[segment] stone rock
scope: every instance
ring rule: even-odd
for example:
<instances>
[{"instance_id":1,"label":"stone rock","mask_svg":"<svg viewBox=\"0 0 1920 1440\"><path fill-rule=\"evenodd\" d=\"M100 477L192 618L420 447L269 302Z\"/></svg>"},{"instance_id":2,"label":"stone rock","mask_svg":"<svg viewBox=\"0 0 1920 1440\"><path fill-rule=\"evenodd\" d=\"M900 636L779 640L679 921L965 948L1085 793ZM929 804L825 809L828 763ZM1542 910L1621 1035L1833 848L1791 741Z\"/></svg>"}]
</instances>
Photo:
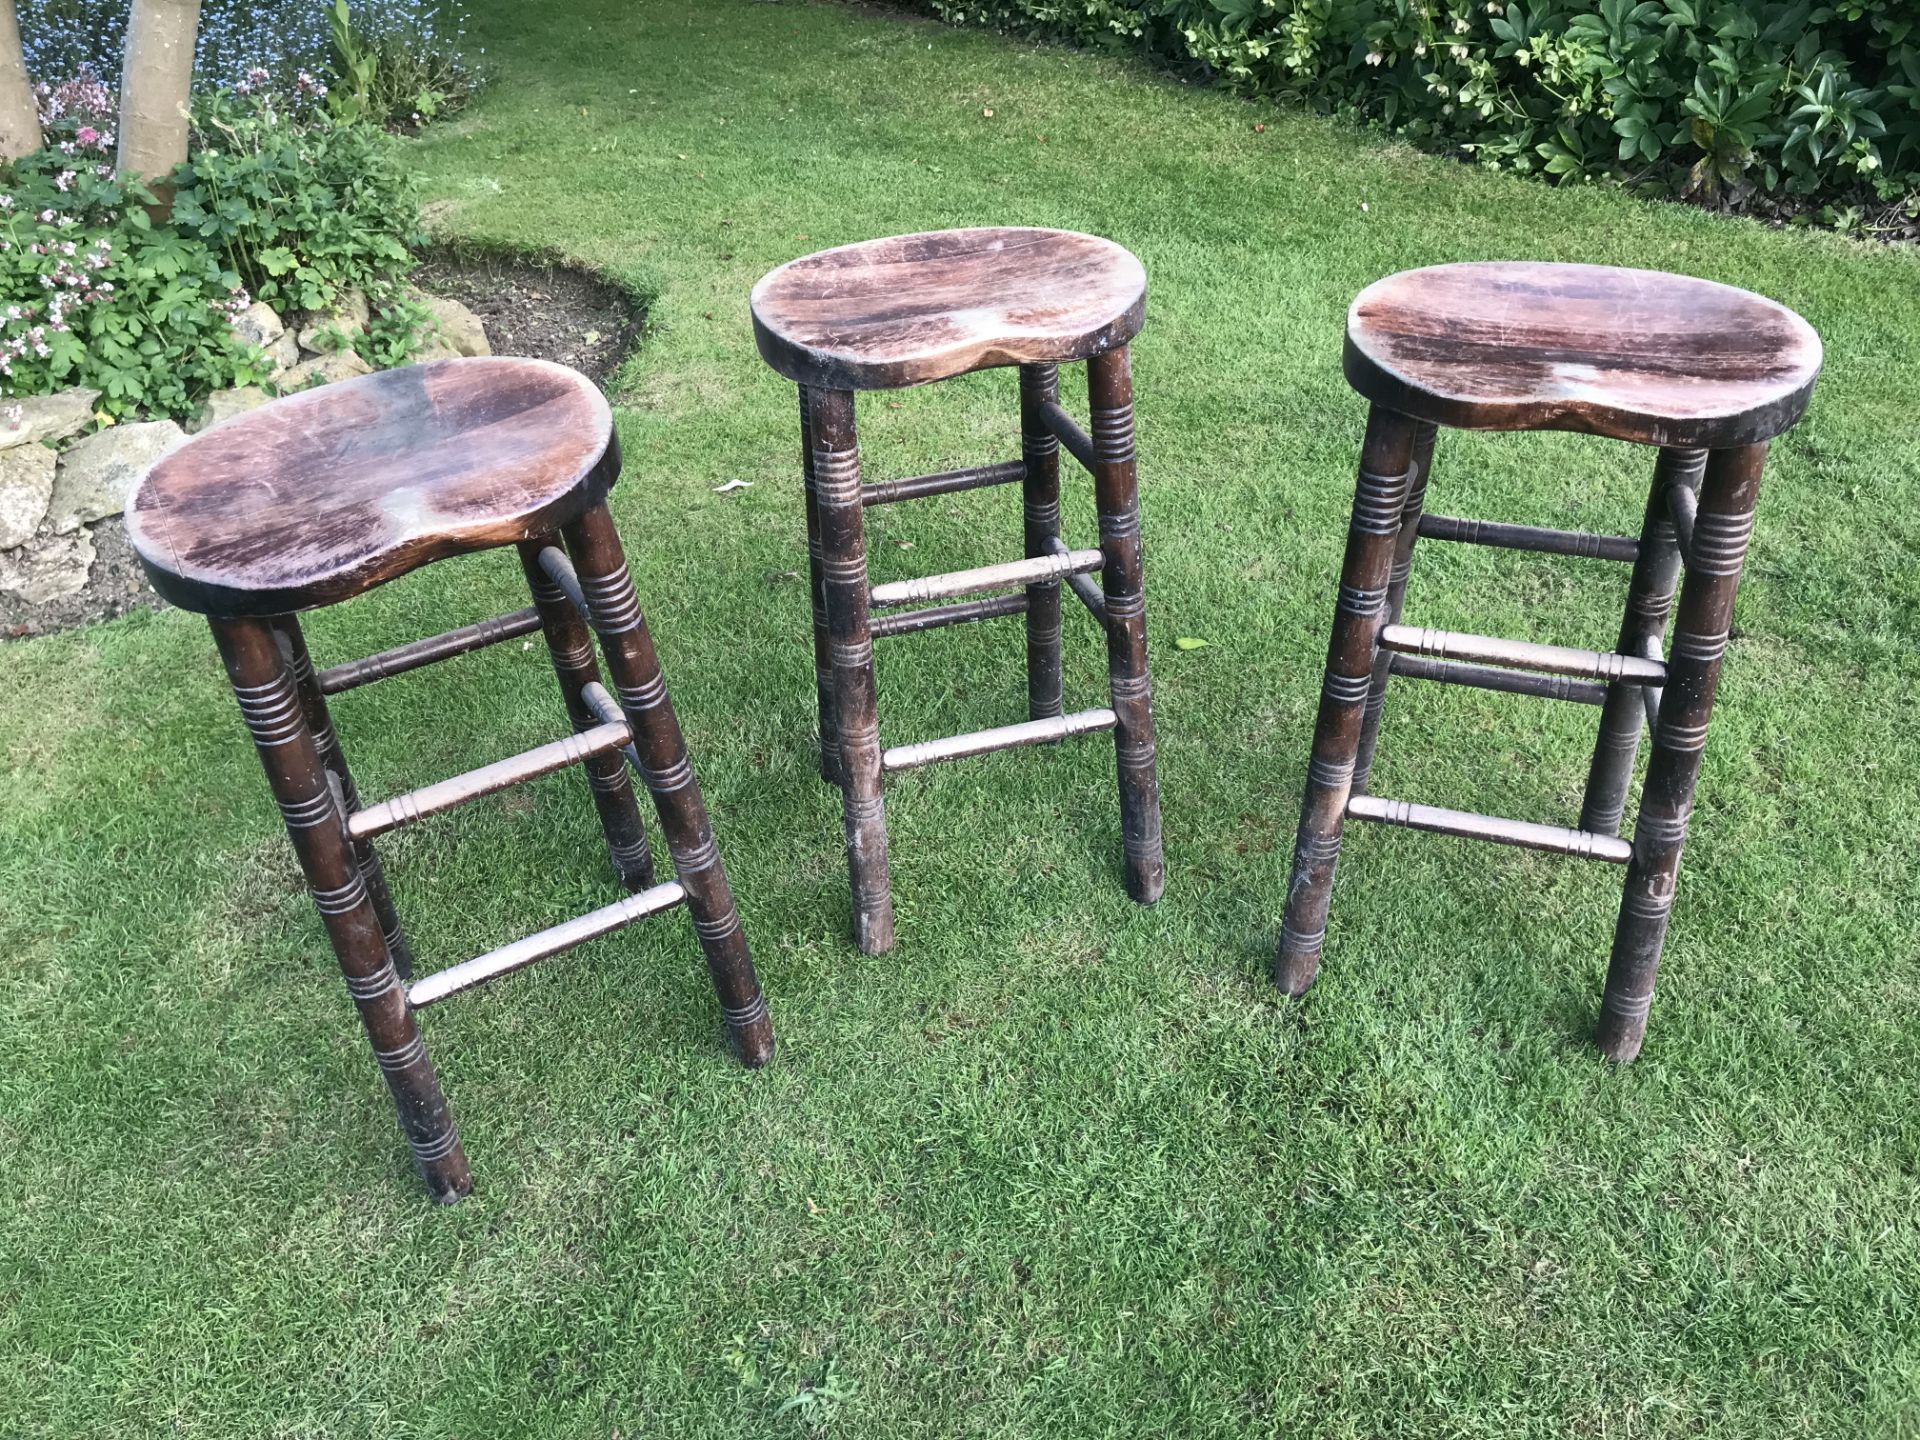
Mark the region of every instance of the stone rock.
<instances>
[{"instance_id":1,"label":"stone rock","mask_svg":"<svg viewBox=\"0 0 1920 1440\"><path fill-rule=\"evenodd\" d=\"M425 306L432 315L430 330L419 358L446 358L450 356L488 356L493 353L482 323L470 309L457 301L411 289L409 298Z\"/></svg>"},{"instance_id":2,"label":"stone rock","mask_svg":"<svg viewBox=\"0 0 1920 1440\"><path fill-rule=\"evenodd\" d=\"M0 449L41 441L57 441L75 434L91 420L100 391L76 387L49 395L28 397L0 402Z\"/></svg>"},{"instance_id":3,"label":"stone rock","mask_svg":"<svg viewBox=\"0 0 1920 1440\"><path fill-rule=\"evenodd\" d=\"M31 539L46 514L52 494L57 457L52 450L41 444L28 444L0 450L0 550L21 546Z\"/></svg>"},{"instance_id":4,"label":"stone rock","mask_svg":"<svg viewBox=\"0 0 1920 1440\"><path fill-rule=\"evenodd\" d=\"M70 535L43 534L21 547L0 552L0 593L31 603L42 604L77 592L86 586L96 553L91 532L82 529Z\"/></svg>"},{"instance_id":5,"label":"stone rock","mask_svg":"<svg viewBox=\"0 0 1920 1440\"><path fill-rule=\"evenodd\" d=\"M276 377L275 384L281 394L290 394L296 391L372 373L371 368L355 351L348 349L307 360Z\"/></svg>"},{"instance_id":6,"label":"stone rock","mask_svg":"<svg viewBox=\"0 0 1920 1440\"><path fill-rule=\"evenodd\" d=\"M345 291L329 311L311 312L304 316L297 336L299 348L303 353L317 355L334 349L350 347L355 339L364 331L370 318L370 309L366 295L358 289ZM337 332L343 339L327 336L328 331Z\"/></svg>"},{"instance_id":7,"label":"stone rock","mask_svg":"<svg viewBox=\"0 0 1920 1440\"><path fill-rule=\"evenodd\" d=\"M264 302L256 301L232 321L232 328L236 336L245 344L267 350L286 332L287 327L279 314Z\"/></svg>"},{"instance_id":8,"label":"stone rock","mask_svg":"<svg viewBox=\"0 0 1920 1440\"><path fill-rule=\"evenodd\" d=\"M116 426L76 443L60 457L48 517L55 534L66 534L86 523L123 512L131 493L153 464L184 439L184 432L170 420Z\"/></svg>"},{"instance_id":9,"label":"stone rock","mask_svg":"<svg viewBox=\"0 0 1920 1440\"><path fill-rule=\"evenodd\" d=\"M257 385L216 391L209 395L201 414L186 426L187 433L194 434L266 404L272 398Z\"/></svg>"},{"instance_id":10,"label":"stone rock","mask_svg":"<svg viewBox=\"0 0 1920 1440\"><path fill-rule=\"evenodd\" d=\"M286 331L265 348L270 374L276 376L293 367L300 361L301 353L297 337L292 331Z\"/></svg>"}]
</instances>

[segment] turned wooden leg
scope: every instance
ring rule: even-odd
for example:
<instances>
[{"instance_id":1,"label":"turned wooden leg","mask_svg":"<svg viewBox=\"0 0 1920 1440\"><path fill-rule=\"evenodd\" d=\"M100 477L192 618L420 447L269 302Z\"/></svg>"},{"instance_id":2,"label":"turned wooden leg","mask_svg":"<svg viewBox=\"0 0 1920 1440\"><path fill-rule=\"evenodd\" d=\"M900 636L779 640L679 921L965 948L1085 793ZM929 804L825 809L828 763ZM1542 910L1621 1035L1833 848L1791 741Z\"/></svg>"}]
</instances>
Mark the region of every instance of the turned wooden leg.
<instances>
[{"instance_id":1,"label":"turned wooden leg","mask_svg":"<svg viewBox=\"0 0 1920 1440\"><path fill-rule=\"evenodd\" d=\"M1164 891L1165 879L1144 604L1144 579L1137 483L1129 349L1123 346L1088 361L1091 431L1106 618L1111 705L1118 718L1115 737L1126 883L1130 896L1144 905L1156 902Z\"/></svg>"},{"instance_id":2,"label":"turned wooden leg","mask_svg":"<svg viewBox=\"0 0 1920 1440\"><path fill-rule=\"evenodd\" d=\"M738 1056L750 1068L765 1064L772 1056L775 1037L706 810L625 561L623 548L604 503L565 527L565 537L618 700L632 730L644 780L655 802L660 824Z\"/></svg>"},{"instance_id":3,"label":"turned wooden leg","mask_svg":"<svg viewBox=\"0 0 1920 1440\"><path fill-rule=\"evenodd\" d=\"M1274 976L1276 984L1290 995L1301 995L1315 979L1325 932L1331 893L1380 631L1383 627L1397 537L1413 467L1419 422L1377 405L1371 410L1362 454L1307 779Z\"/></svg>"},{"instance_id":4,"label":"turned wooden leg","mask_svg":"<svg viewBox=\"0 0 1920 1440\"><path fill-rule=\"evenodd\" d=\"M1414 549L1429 476L1437 429L1433 423L1420 422L1416 429L1407 491L1396 540L1383 624L1396 624L1401 620ZM1352 794L1365 794L1376 748L1391 669L1392 653L1381 650L1375 654L1356 758Z\"/></svg>"},{"instance_id":5,"label":"turned wooden leg","mask_svg":"<svg viewBox=\"0 0 1920 1440\"><path fill-rule=\"evenodd\" d=\"M471 1190L469 1166L400 980L345 825L346 814L279 643L287 625L265 620L212 618L211 628L303 871L394 1102L402 1128L430 1194L439 1203L451 1203Z\"/></svg>"},{"instance_id":6,"label":"turned wooden leg","mask_svg":"<svg viewBox=\"0 0 1920 1440\"><path fill-rule=\"evenodd\" d=\"M837 727L835 720L831 638L828 621L813 450L812 420L807 386L798 386L808 545L810 603L812 623L821 778L837 786L840 779Z\"/></svg>"},{"instance_id":7,"label":"turned wooden leg","mask_svg":"<svg viewBox=\"0 0 1920 1440\"><path fill-rule=\"evenodd\" d=\"M1646 643L1663 638L1681 561L1666 493L1672 488L1699 489L1707 457L1707 451L1666 448L1661 450L1641 532L1640 549L1633 569L1617 653L1644 656ZM1641 687L1614 683L1608 687L1578 827L1593 834L1618 834L1646 710Z\"/></svg>"},{"instance_id":8,"label":"turned wooden leg","mask_svg":"<svg viewBox=\"0 0 1920 1440\"><path fill-rule=\"evenodd\" d=\"M584 687L601 679L588 626L538 560L542 549L559 541L556 536L518 543L518 553L542 626L567 713L576 734L591 730L601 721L581 695ZM624 755L617 750L592 756L583 765L616 874L626 889L636 893L655 884L655 868L647 833L640 815Z\"/></svg>"},{"instance_id":9,"label":"turned wooden leg","mask_svg":"<svg viewBox=\"0 0 1920 1440\"><path fill-rule=\"evenodd\" d=\"M870 619L869 592L853 392L810 389L814 474L821 541L824 596L831 635L830 651L839 746L839 771L856 943L864 954L881 954L893 947L894 935Z\"/></svg>"},{"instance_id":10,"label":"turned wooden leg","mask_svg":"<svg viewBox=\"0 0 1920 1440\"><path fill-rule=\"evenodd\" d=\"M360 801L297 619L288 614L273 621L282 658L294 680L306 722L325 765L337 784L342 811L349 814L360 808ZM400 980L410 980L413 967L411 952L381 866L371 841L354 841L355 856Z\"/></svg>"},{"instance_id":11,"label":"turned wooden leg","mask_svg":"<svg viewBox=\"0 0 1920 1440\"><path fill-rule=\"evenodd\" d=\"M1024 475L1024 554L1030 558L1047 555L1060 529L1059 442L1041 419L1041 407L1057 399L1057 366L1050 364L1027 364L1019 367ZM1062 673L1061 584L1057 580L1027 586L1026 638L1030 720L1056 717L1062 714Z\"/></svg>"},{"instance_id":12,"label":"turned wooden leg","mask_svg":"<svg viewBox=\"0 0 1920 1440\"><path fill-rule=\"evenodd\" d=\"M1718 679L1731 628L1735 598L1750 536L1766 444L1710 452L1705 464L1691 549L1687 556L1664 687L1605 986L1598 1030L1598 1046L1609 1059L1633 1060L1642 1046Z\"/></svg>"}]
</instances>

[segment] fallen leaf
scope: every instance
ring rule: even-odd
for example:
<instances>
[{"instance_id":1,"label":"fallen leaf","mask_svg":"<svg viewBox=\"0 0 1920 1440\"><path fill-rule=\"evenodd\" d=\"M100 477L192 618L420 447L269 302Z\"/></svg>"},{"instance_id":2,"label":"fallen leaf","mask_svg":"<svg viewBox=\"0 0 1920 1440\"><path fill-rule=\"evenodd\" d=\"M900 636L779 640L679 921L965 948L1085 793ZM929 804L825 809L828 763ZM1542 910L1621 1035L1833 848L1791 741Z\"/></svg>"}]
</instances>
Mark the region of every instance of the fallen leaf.
<instances>
[{"instance_id":1,"label":"fallen leaf","mask_svg":"<svg viewBox=\"0 0 1920 1440\"><path fill-rule=\"evenodd\" d=\"M1254 133L1264 133L1266 129L1264 122L1256 122L1253 126Z\"/></svg>"},{"instance_id":2,"label":"fallen leaf","mask_svg":"<svg viewBox=\"0 0 1920 1440\"><path fill-rule=\"evenodd\" d=\"M914 548L916 542L909 540L903 540L897 539L892 542L896 548L903 550L909 550Z\"/></svg>"},{"instance_id":3,"label":"fallen leaf","mask_svg":"<svg viewBox=\"0 0 1920 1440\"><path fill-rule=\"evenodd\" d=\"M583 343L589 347L598 343L602 337L600 332L596 329L590 329L585 332L582 338Z\"/></svg>"},{"instance_id":4,"label":"fallen leaf","mask_svg":"<svg viewBox=\"0 0 1920 1440\"><path fill-rule=\"evenodd\" d=\"M983 109L982 112L984 118L993 118L994 112L992 108L988 107Z\"/></svg>"},{"instance_id":5,"label":"fallen leaf","mask_svg":"<svg viewBox=\"0 0 1920 1440\"><path fill-rule=\"evenodd\" d=\"M798 570L766 572L766 582L770 585L775 585L800 579Z\"/></svg>"},{"instance_id":6,"label":"fallen leaf","mask_svg":"<svg viewBox=\"0 0 1920 1440\"><path fill-rule=\"evenodd\" d=\"M724 494L749 487L754 483L735 478L713 488L713 493Z\"/></svg>"},{"instance_id":7,"label":"fallen leaf","mask_svg":"<svg viewBox=\"0 0 1920 1440\"><path fill-rule=\"evenodd\" d=\"M1187 652L1207 648L1209 642L1203 639L1183 636L1177 637L1174 643L1177 650Z\"/></svg>"}]
</instances>

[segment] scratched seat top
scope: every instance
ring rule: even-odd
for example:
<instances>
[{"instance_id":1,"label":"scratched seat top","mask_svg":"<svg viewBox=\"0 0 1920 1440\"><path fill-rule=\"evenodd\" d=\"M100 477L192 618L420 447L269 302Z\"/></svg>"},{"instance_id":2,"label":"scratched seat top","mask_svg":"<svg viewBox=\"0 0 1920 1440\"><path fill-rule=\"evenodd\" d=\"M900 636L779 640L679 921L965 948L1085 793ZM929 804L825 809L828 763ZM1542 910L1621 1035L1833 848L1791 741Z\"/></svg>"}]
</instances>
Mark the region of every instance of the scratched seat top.
<instances>
[{"instance_id":1,"label":"scratched seat top","mask_svg":"<svg viewBox=\"0 0 1920 1440\"><path fill-rule=\"evenodd\" d=\"M1763 441L1790 428L1803 414L1822 361L1822 344L1809 324L1792 310L1752 292L1696 278L1635 269L1531 262L1477 262L1436 266L1397 273L1366 288L1351 305L1346 333L1345 370L1349 383L1367 399L1421 419L1463 429L1568 429L1644 443L1689 447L1726 447Z\"/></svg>"},{"instance_id":2,"label":"scratched seat top","mask_svg":"<svg viewBox=\"0 0 1920 1440\"><path fill-rule=\"evenodd\" d=\"M1050 229L996 227L940 231L880 239L818 252L782 265L762 278L751 294L753 325L761 355L777 372L801 384L836 389L886 389L922 384L997 365L1084 360L1128 342L1143 324L1146 281L1141 263L1121 246L1099 237Z\"/></svg>"},{"instance_id":3,"label":"scratched seat top","mask_svg":"<svg viewBox=\"0 0 1920 1440\"><path fill-rule=\"evenodd\" d=\"M445 556L547 535L603 498L619 467L608 405L594 384L567 367L530 358L456 358L377 373L279 399L203 432L160 461L138 486L125 514L130 538L158 593L185 609L224 615L282 614L334 603Z\"/></svg>"}]
</instances>

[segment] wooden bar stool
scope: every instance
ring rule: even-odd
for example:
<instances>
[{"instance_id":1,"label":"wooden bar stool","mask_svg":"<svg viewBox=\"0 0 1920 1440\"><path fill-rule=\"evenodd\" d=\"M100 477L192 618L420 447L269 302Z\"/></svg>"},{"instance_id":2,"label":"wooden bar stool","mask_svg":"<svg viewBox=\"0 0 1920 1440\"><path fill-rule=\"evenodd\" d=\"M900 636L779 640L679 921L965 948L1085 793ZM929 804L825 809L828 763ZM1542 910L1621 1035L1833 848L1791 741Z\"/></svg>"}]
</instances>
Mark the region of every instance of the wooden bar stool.
<instances>
[{"instance_id":1,"label":"wooden bar stool","mask_svg":"<svg viewBox=\"0 0 1920 1440\"><path fill-rule=\"evenodd\" d=\"M1145 274L1136 258L1110 241L1073 232L986 227L895 237L819 252L775 269L757 284L750 298L756 339L766 363L799 386L823 778L841 786L857 943L869 955L890 949L893 933L882 783L883 773L1096 731L1115 734L1127 889L1142 904L1159 899L1164 878L1146 637L1128 344L1144 321ZM1016 613L1026 614L1027 722L882 750L871 640ZM911 387L990 368L1018 365L1023 459L863 486L856 439L854 391ZM1018 481L1024 486L1024 560L869 588L862 508ZM1062 708L1060 587L1063 580L1107 633L1111 706L1064 714ZM1070 549L1060 537L1058 452L1062 445L1093 477L1099 520L1099 549ZM1057 402L1057 365L1086 361L1091 405L1091 436ZM922 601L953 601L916 609L898 609Z\"/></svg>"},{"instance_id":2,"label":"wooden bar stool","mask_svg":"<svg viewBox=\"0 0 1920 1440\"><path fill-rule=\"evenodd\" d=\"M1640 1051L1768 442L1804 413L1823 355L1818 337L1800 316L1755 294L1702 280L1645 271L1553 263L1447 264L1398 274L1365 289L1350 309L1343 362L1348 382L1371 403L1276 966L1276 983L1290 994L1304 993L1316 974L1345 819L1362 819L1624 864L1626 877L1599 1022L1599 1046L1610 1059L1629 1061ZM1394 675L1593 704L1602 714L1578 829L1503 819L1370 796L1366 789L1387 682ZM1572 430L1660 448L1641 537L1596 535L1429 514L1423 509L1437 426L1485 430ZM1415 537L1610 560L1633 567L1617 651L1605 653L1410 627L1400 623ZM1617 836L1644 715L1653 738L1632 844ZM1685 566L1671 646L1662 646L1677 576Z\"/></svg>"},{"instance_id":3,"label":"wooden bar stool","mask_svg":"<svg viewBox=\"0 0 1920 1440\"><path fill-rule=\"evenodd\" d=\"M126 510L131 539L157 591L179 607L205 614L422 1177L435 1200L448 1204L470 1191L469 1166L416 1023L415 1011L674 906L688 908L740 1060L755 1067L771 1058L773 1034L728 884L605 497L620 468L607 402L587 379L562 366L527 359L453 359L375 374L282 399L204 432L154 467ZM378 834L575 763L585 767L625 899L418 980L372 841ZM545 632L573 735L375 805L362 805L328 714L328 695L536 630ZM514 544L535 600L532 607L315 674L295 613L345 600L440 558ZM627 772L631 764L650 790L678 879L659 883ZM591 635L597 633L614 689L602 687Z\"/></svg>"}]
</instances>

